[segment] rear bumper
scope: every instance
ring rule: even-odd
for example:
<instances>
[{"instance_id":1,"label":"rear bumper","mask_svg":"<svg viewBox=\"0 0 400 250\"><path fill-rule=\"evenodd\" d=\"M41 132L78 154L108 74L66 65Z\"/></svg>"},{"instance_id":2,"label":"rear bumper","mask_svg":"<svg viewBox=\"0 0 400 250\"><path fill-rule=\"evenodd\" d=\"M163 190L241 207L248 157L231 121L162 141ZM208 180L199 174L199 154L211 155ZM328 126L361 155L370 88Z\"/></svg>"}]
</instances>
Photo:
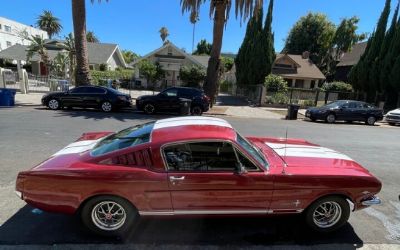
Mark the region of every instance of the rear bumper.
<instances>
[{"instance_id":1,"label":"rear bumper","mask_svg":"<svg viewBox=\"0 0 400 250\"><path fill-rule=\"evenodd\" d=\"M372 197L367 199L367 200L362 201L361 204L365 206L378 205L379 205L381 204L381 200L377 197L376 196L372 196Z\"/></svg>"}]
</instances>

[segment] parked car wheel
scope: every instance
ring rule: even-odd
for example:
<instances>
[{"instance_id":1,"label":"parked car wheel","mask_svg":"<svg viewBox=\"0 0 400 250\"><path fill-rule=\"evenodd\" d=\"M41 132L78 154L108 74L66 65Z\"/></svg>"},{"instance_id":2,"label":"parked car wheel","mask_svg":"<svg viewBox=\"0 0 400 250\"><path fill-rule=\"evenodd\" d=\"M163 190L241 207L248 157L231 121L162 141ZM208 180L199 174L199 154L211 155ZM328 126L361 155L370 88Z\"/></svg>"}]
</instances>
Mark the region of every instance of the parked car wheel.
<instances>
[{"instance_id":1,"label":"parked car wheel","mask_svg":"<svg viewBox=\"0 0 400 250\"><path fill-rule=\"evenodd\" d=\"M366 121L366 124L372 126L375 124L376 120L377 119L373 116L369 116Z\"/></svg>"},{"instance_id":2,"label":"parked car wheel","mask_svg":"<svg viewBox=\"0 0 400 250\"><path fill-rule=\"evenodd\" d=\"M330 196L318 200L313 203L306 211L306 222L313 230L324 233L329 232L335 231L346 223L349 217L350 213L350 207L348 202L344 199L340 197L334 196Z\"/></svg>"},{"instance_id":3,"label":"parked car wheel","mask_svg":"<svg viewBox=\"0 0 400 250\"><path fill-rule=\"evenodd\" d=\"M395 126L397 124L395 123L389 122L388 124L391 126Z\"/></svg>"},{"instance_id":4,"label":"parked car wheel","mask_svg":"<svg viewBox=\"0 0 400 250\"><path fill-rule=\"evenodd\" d=\"M335 123L336 119L336 118L335 114L331 113L327 115L326 120L328 123Z\"/></svg>"},{"instance_id":5,"label":"parked car wheel","mask_svg":"<svg viewBox=\"0 0 400 250\"><path fill-rule=\"evenodd\" d=\"M155 106L151 103L147 103L145 104L143 109L146 114L153 114L157 111L156 110Z\"/></svg>"},{"instance_id":6,"label":"parked car wheel","mask_svg":"<svg viewBox=\"0 0 400 250\"><path fill-rule=\"evenodd\" d=\"M133 226L138 220L139 216L136 209L127 201L121 198L113 196L98 196L88 201L84 206L81 213L81 217L83 222L88 229L94 233L104 236L124 236Z\"/></svg>"},{"instance_id":7,"label":"parked car wheel","mask_svg":"<svg viewBox=\"0 0 400 250\"><path fill-rule=\"evenodd\" d=\"M112 104L110 102L106 101L105 101L101 104L101 110L105 112L111 112L113 107L112 108Z\"/></svg>"},{"instance_id":8,"label":"parked car wheel","mask_svg":"<svg viewBox=\"0 0 400 250\"><path fill-rule=\"evenodd\" d=\"M203 112L202 108L199 106L194 106L193 108L192 106L191 113L191 114L197 116L201 116Z\"/></svg>"},{"instance_id":9,"label":"parked car wheel","mask_svg":"<svg viewBox=\"0 0 400 250\"><path fill-rule=\"evenodd\" d=\"M56 99L52 99L50 100L49 101L47 106L51 109L54 110L56 110L60 109L60 105L61 106L59 101Z\"/></svg>"}]
</instances>

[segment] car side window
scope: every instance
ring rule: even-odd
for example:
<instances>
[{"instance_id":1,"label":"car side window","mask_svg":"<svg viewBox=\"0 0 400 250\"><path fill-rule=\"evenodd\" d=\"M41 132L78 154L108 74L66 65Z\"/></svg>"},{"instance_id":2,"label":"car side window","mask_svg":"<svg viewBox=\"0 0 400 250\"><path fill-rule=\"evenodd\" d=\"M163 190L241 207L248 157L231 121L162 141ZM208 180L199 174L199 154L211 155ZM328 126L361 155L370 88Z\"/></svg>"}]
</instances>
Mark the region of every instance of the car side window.
<instances>
[{"instance_id":1,"label":"car side window","mask_svg":"<svg viewBox=\"0 0 400 250\"><path fill-rule=\"evenodd\" d=\"M87 93L94 94L104 94L105 92L105 90L101 88L88 88L87 87L88 91Z\"/></svg>"},{"instance_id":2,"label":"car side window","mask_svg":"<svg viewBox=\"0 0 400 250\"><path fill-rule=\"evenodd\" d=\"M236 150L238 158L240 163L244 166L246 170L251 171L255 171L260 169L252 162L240 152Z\"/></svg>"},{"instance_id":3,"label":"car side window","mask_svg":"<svg viewBox=\"0 0 400 250\"><path fill-rule=\"evenodd\" d=\"M354 102L350 102L348 106L348 108L358 108L358 103Z\"/></svg>"},{"instance_id":4,"label":"car side window","mask_svg":"<svg viewBox=\"0 0 400 250\"><path fill-rule=\"evenodd\" d=\"M238 168L238 164L235 152L232 145L227 142L194 142L192 143L184 143L167 146L163 149L168 171L202 172L211 171L226 171L233 172Z\"/></svg>"},{"instance_id":5,"label":"car side window","mask_svg":"<svg viewBox=\"0 0 400 250\"><path fill-rule=\"evenodd\" d=\"M178 91L178 95L179 97L183 97L186 98L191 96L191 94L190 90L183 89L179 89Z\"/></svg>"},{"instance_id":6,"label":"car side window","mask_svg":"<svg viewBox=\"0 0 400 250\"><path fill-rule=\"evenodd\" d=\"M177 96L178 92L177 94L178 90L176 89L170 89L163 92L163 94L167 96L172 97Z\"/></svg>"},{"instance_id":7,"label":"car side window","mask_svg":"<svg viewBox=\"0 0 400 250\"><path fill-rule=\"evenodd\" d=\"M78 87L73 89L69 92L76 94L81 93L83 93L83 92L85 88L83 87Z\"/></svg>"}]
</instances>

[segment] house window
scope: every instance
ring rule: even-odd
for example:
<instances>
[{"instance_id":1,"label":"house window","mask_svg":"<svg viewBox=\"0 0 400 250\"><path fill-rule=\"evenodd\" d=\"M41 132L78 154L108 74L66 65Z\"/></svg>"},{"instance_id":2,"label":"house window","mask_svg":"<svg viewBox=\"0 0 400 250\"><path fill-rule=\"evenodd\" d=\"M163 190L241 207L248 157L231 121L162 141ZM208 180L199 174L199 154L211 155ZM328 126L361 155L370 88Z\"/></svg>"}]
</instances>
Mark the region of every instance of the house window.
<instances>
[{"instance_id":1,"label":"house window","mask_svg":"<svg viewBox=\"0 0 400 250\"><path fill-rule=\"evenodd\" d=\"M295 84L295 88L304 88L304 80L296 79Z\"/></svg>"},{"instance_id":2,"label":"house window","mask_svg":"<svg viewBox=\"0 0 400 250\"><path fill-rule=\"evenodd\" d=\"M286 81L288 86L288 87L292 87L292 79L284 78L284 81Z\"/></svg>"},{"instance_id":3,"label":"house window","mask_svg":"<svg viewBox=\"0 0 400 250\"><path fill-rule=\"evenodd\" d=\"M11 27L6 25L4 27L6 32L11 32Z\"/></svg>"},{"instance_id":4,"label":"house window","mask_svg":"<svg viewBox=\"0 0 400 250\"><path fill-rule=\"evenodd\" d=\"M10 41L6 41L6 46L8 47L12 46L12 43Z\"/></svg>"},{"instance_id":5,"label":"house window","mask_svg":"<svg viewBox=\"0 0 400 250\"><path fill-rule=\"evenodd\" d=\"M94 65L89 65L89 69L91 70L94 70Z\"/></svg>"},{"instance_id":6,"label":"house window","mask_svg":"<svg viewBox=\"0 0 400 250\"><path fill-rule=\"evenodd\" d=\"M292 65L286 64L282 64L276 63L274 66L274 67L279 68L292 68Z\"/></svg>"},{"instance_id":7,"label":"house window","mask_svg":"<svg viewBox=\"0 0 400 250\"><path fill-rule=\"evenodd\" d=\"M312 80L310 86L311 89L315 88L315 80Z\"/></svg>"}]
</instances>

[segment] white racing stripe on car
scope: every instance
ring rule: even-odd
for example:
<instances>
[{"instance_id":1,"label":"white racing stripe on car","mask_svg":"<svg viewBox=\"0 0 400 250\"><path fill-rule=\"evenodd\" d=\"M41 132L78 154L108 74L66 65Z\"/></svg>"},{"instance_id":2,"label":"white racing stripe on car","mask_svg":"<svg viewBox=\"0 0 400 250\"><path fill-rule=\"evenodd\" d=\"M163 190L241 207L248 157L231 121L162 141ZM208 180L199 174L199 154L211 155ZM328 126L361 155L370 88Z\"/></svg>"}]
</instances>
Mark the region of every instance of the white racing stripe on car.
<instances>
[{"instance_id":1,"label":"white racing stripe on car","mask_svg":"<svg viewBox=\"0 0 400 250\"><path fill-rule=\"evenodd\" d=\"M96 140L85 140L72 143L68 145L59 151L52 155L54 156L63 155L67 154L80 153L84 152L93 148L100 139Z\"/></svg>"},{"instance_id":2,"label":"white racing stripe on car","mask_svg":"<svg viewBox=\"0 0 400 250\"><path fill-rule=\"evenodd\" d=\"M323 158L331 159L352 160L351 158L343 154L328 148L316 146L306 145L287 144L273 143L264 143L273 149L279 156L300 157Z\"/></svg>"},{"instance_id":3,"label":"white racing stripe on car","mask_svg":"<svg viewBox=\"0 0 400 250\"><path fill-rule=\"evenodd\" d=\"M232 127L227 121L218 118L206 117L184 117L180 118L173 118L160 120L156 122L153 128L154 130L164 128L180 126L197 125L222 126L221 127L233 128Z\"/></svg>"}]
</instances>

